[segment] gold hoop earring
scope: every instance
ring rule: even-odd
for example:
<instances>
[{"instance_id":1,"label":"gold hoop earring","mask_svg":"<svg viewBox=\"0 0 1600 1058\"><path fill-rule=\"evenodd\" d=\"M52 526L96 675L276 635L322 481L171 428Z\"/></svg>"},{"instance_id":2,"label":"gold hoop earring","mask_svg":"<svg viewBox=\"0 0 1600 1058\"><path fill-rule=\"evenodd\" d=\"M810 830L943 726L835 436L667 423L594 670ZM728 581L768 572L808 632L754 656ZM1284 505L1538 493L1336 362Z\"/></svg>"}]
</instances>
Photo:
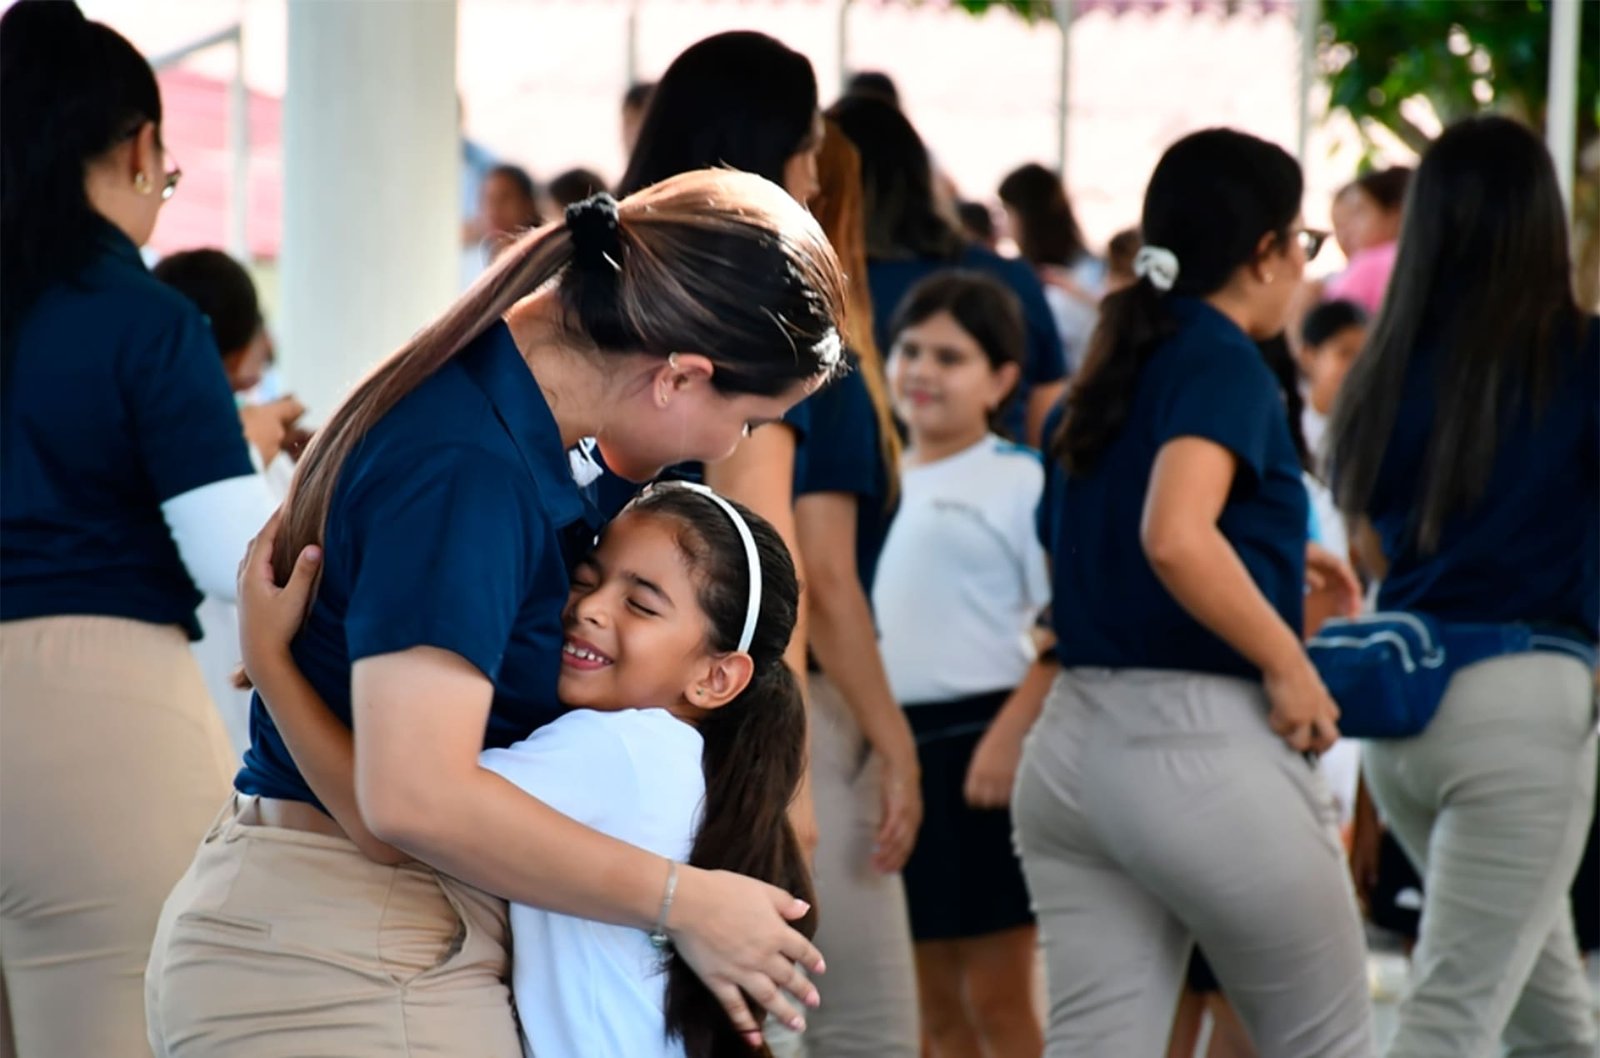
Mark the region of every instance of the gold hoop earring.
<instances>
[{"instance_id":1,"label":"gold hoop earring","mask_svg":"<svg viewBox=\"0 0 1600 1058\"><path fill-rule=\"evenodd\" d=\"M133 183L136 191L142 195L148 195L153 192L154 187L149 177L142 170L136 174Z\"/></svg>"}]
</instances>

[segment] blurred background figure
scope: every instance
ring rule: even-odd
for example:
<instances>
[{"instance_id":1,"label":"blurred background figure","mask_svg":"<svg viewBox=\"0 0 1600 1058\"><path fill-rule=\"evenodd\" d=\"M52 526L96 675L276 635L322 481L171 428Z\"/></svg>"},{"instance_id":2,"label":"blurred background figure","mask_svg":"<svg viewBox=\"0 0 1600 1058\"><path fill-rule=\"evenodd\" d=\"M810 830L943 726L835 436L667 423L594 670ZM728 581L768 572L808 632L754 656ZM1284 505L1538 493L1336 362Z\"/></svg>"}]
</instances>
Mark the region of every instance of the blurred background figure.
<instances>
[{"instance_id":1,"label":"blurred background figure","mask_svg":"<svg viewBox=\"0 0 1600 1058\"><path fill-rule=\"evenodd\" d=\"M284 500L294 473L294 459L309 439L309 432L297 425L305 409L291 394L258 404L247 402L247 394L259 385L273 351L253 280L243 266L218 249L203 249L170 254L153 267L153 275L191 300L208 322L239 405L239 415L254 458L275 502ZM235 754L241 758L249 743L250 692L236 687L234 677L240 663L237 607L231 599L208 594L197 610L203 637L193 647L211 698L218 708Z\"/></svg>"},{"instance_id":2,"label":"blurred background figure","mask_svg":"<svg viewBox=\"0 0 1600 1058\"><path fill-rule=\"evenodd\" d=\"M1106 264L1090 251L1060 176L1042 165L1031 163L1010 172L1001 183L997 192L1005 207L1009 230L1023 259L1035 267L1061 336L1069 376L1082 364L1089 336L1099 316L1098 305L1106 286Z\"/></svg>"},{"instance_id":3,"label":"blurred background figure","mask_svg":"<svg viewBox=\"0 0 1600 1058\"><path fill-rule=\"evenodd\" d=\"M491 263L512 242L525 231L543 223L538 206L538 188L526 169L513 164L501 163L492 168L484 179L480 198L479 215L487 263Z\"/></svg>"},{"instance_id":4,"label":"blurred background figure","mask_svg":"<svg viewBox=\"0 0 1600 1058\"><path fill-rule=\"evenodd\" d=\"M881 348L888 346L888 324L909 289L936 272L960 268L988 274L1006 285L1018 299L1024 315L1027 341L1017 407L1007 415L1002 427L1013 439L1037 446L1044 420L1064 390L1066 372L1059 332L1037 275L1026 262L1007 259L969 241L936 195L934 173L927 148L907 117L894 107L871 96L845 96L828 113L861 152L869 284L873 300L875 336Z\"/></svg>"},{"instance_id":5,"label":"blurred background figure","mask_svg":"<svg viewBox=\"0 0 1600 1058\"><path fill-rule=\"evenodd\" d=\"M545 189L545 193L552 214L564 211L567 207L608 189L606 180L593 170L582 168L574 168L565 171L550 180Z\"/></svg>"},{"instance_id":6,"label":"blurred background figure","mask_svg":"<svg viewBox=\"0 0 1600 1058\"><path fill-rule=\"evenodd\" d=\"M999 253L999 234L992 211L985 203L974 201L961 201L956 204L955 210L961 230L970 242L994 253Z\"/></svg>"},{"instance_id":7,"label":"blurred background figure","mask_svg":"<svg viewBox=\"0 0 1600 1058\"><path fill-rule=\"evenodd\" d=\"M876 70L855 72L847 79L842 95L846 98L855 97L872 98L898 109L901 105L901 97L896 84L889 74Z\"/></svg>"},{"instance_id":8,"label":"blurred background figure","mask_svg":"<svg viewBox=\"0 0 1600 1058\"><path fill-rule=\"evenodd\" d=\"M1137 278L1134 268L1134 262L1139 249L1144 245L1138 228L1129 228L1118 232L1107 242L1105 294L1109 295L1132 284Z\"/></svg>"},{"instance_id":9,"label":"blurred background figure","mask_svg":"<svg viewBox=\"0 0 1600 1058\"><path fill-rule=\"evenodd\" d=\"M1301 324L1301 366L1306 375L1305 404L1301 426L1315 466L1322 462L1322 444L1327 422L1346 376L1360 353L1367 336L1368 313L1353 301L1340 299L1322 303L1311 310Z\"/></svg>"},{"instance_id":10,"label":"blurred background figure","mask_svg":"<svg viewBox=\"0 0 1600 1058\"><path fill-rule=\"evenodd\" d=\"M625 156L631 156L636 146L641 126L655 88L655 82L638 82L629 86L624 94L621 107L621 137Z\"/></svg>"},{"instance_id":11,"label":"blurred background figure","mask_svg":"<svg viewBox=\"0 0 1600 1058\"><path fill-rule=\"evenodd\" d=\"M1342 299L1352 301L1370 314L1376 314L1381 306L1394 267L1404 201L1412 170L1408 167L1396 166L1365 174L1341 191L1336 201L1337 237L1348 258L1347 268L1327 282L1322 293L1329 300Z\"/></svg>"}]
</instances>

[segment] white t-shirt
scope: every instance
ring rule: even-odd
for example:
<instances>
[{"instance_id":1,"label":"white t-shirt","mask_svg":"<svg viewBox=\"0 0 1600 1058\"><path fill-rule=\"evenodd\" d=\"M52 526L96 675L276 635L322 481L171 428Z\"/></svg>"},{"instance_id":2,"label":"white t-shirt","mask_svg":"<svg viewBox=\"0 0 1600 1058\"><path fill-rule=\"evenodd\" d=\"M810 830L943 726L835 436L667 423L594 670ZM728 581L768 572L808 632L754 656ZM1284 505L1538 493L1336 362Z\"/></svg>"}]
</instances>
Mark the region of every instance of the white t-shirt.
<instances>
[{"instance_id":1,"label":"white t-shirt","mask_svg":"<svg viewBox=\"0 0 1600 1058\"><path fill-rule=\"evenodd\" d=\"M509 748L484 751L480 763L556 810L609 836L681 862L688 858L704 795L701 736L694 728L659 708L612 712L573 710ZM682 1058L681 1041L667 1042L663 1009L665 994L664 958L642 930L590 921L514 903L509 910L513 944L513 991L527 1054L539 1058L587 1058L598 1055L626 1055L635 1058Z\"/></svg>"},{"instance_id":2,"label":"white t-shirt","mask_svg":"<svg viewBox=\"0 0 1600 1058\"><path fill-rule=\"evenodd\" d=\"M1050 587L1045 554L1035 529L1035 513L1043 490L1044 470L1038 453L991 434L973 446L936 463L902 470L900 506L884 544L872 595L881 635L881 651L892 689L902 704L944 701L1016 687L1036 657L1030 632L1049 599Z\"/></svg>"}]
</instances>

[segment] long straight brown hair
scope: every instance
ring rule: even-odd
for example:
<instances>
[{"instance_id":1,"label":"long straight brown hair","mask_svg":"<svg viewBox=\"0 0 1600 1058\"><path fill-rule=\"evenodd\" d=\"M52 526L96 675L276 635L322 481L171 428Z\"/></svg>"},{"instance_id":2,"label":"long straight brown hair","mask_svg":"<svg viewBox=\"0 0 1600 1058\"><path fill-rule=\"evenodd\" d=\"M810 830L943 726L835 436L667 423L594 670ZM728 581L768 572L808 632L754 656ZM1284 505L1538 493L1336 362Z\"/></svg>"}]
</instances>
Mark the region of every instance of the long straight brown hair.
<instances>
[{"instance_id":1,"label":"long straight brown hair","mask_svg":"<svg viewBox=\"0 0 1600 1058\"><path fill-rule=\"evenodd\" d=\"M600 268L574 267L572 238L564 221L525 234L454 304L381 363L341 403L303 456L292 484L274 559L279 580L286 579L301 548L321 543L341 469L356 445L397 403L442 368L518 302L554 282L562 306L561 341L594 357L640 352L665 357L678 350L707 356L716 367L712 382L721 392L775 395L799 381L830 376L840 364L840 328L846 317L846 284L831 246L815 220L781 188L753 174L705 169L670 178L628 197L618 205L617 236L622 260Z\"/></svg>"},{"instance_id":2,"label":"long straight brown hair","mask_svg":"<svg viewBox=\"0 0 1600 1058\"><path fill-rule=\"evenodd\" d=\"M848 316L844 329L844 343L856 356L877 417L881 456L885 465L889 485L885 499L891 507L897 500L901 443L888 396L883 356L874 338L873 313L867 274L864 203L859 152L832 119L824 118L825 132L818 158L819 193L812 205L813 212L832 245L845 273Z\"/></svg>"}]
</instances>

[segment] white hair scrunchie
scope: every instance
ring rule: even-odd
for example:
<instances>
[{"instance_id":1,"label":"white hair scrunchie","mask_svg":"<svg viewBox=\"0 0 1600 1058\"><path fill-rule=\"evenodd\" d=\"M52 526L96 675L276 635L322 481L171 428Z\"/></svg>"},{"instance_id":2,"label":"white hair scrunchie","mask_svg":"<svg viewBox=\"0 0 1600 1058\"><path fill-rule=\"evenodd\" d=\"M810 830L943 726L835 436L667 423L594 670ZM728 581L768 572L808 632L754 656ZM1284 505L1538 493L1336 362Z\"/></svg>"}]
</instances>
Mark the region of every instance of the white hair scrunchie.
<instances>
[{"instance_id":1,"label":"white hair scrunchie","mask_svg":"<svg viewBox=\"0 0 1600 1058\"><path fill-rule=\"evenodd\" d=\"M1133 265L1134 274L1139 277L1148 279L1157 290L1164 292L1170 291L1176 283L1180 273L1179 261L1176 255L1171 251L1162 247L1146 245L1137 252Z\"/></svg>"}]
</instances>

